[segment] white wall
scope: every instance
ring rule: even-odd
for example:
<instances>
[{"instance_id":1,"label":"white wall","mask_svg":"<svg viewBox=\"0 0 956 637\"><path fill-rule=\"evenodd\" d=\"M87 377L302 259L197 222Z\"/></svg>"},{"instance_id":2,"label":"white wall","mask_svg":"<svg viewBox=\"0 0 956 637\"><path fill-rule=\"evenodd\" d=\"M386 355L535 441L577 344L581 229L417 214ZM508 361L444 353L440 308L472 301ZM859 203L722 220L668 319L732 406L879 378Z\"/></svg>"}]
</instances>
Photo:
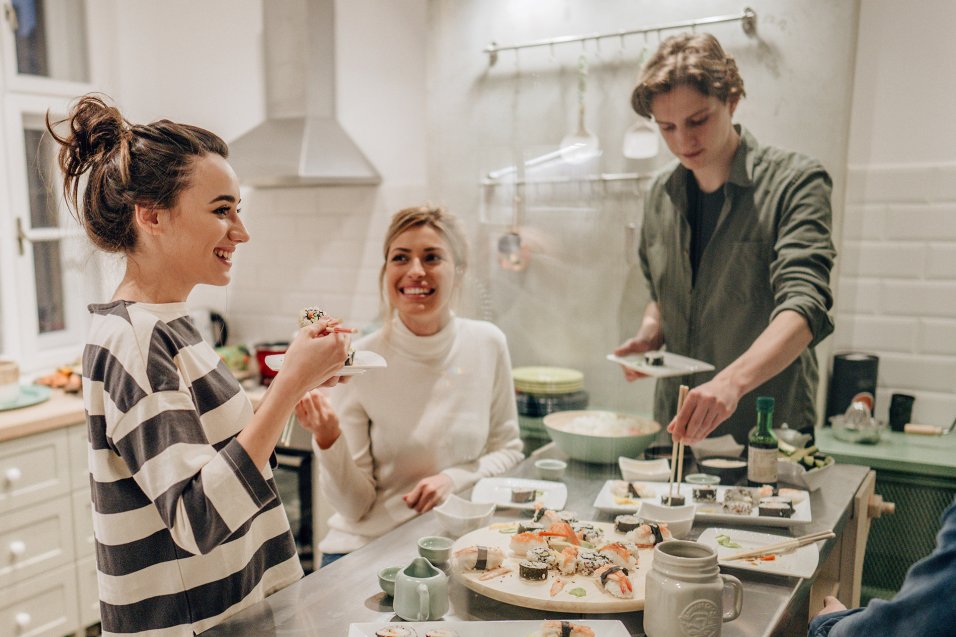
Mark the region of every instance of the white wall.
<instances>
[{"instance_id":1,"label":"white wall","mask_svg":"<svg viewBox=\"0 0 956 637\"><path fill-rule=\"evenodd\" d=\"M912 420L947 426L956 414L956 120L953 116L956 90L945 71L956 57L952 28L956 23L956 4L948 0L932 0L903 6L890 0L862 0L849 146L847 203L842 245L835 348L869 351L880 356L876 414L885 419L891 393L898 391L917 396Z\"/></svg>"}]
</instances>

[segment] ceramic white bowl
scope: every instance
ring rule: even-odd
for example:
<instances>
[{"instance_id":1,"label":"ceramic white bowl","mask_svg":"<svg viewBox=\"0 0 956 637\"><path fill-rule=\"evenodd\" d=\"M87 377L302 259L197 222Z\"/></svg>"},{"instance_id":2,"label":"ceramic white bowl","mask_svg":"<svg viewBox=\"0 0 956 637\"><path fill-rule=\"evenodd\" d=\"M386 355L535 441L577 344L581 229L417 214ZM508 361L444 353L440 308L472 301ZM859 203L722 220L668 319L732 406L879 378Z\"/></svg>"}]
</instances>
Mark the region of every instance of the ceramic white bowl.
<instances>
[{"instance_id":1,"label":"ceramic white bowl","mask_svg":"<svg viewBox=\"0 0 956 637\"><path fill-rule=\"evenodd\" d=\"M567 463L559 459L543 458L535 461L534 465L538 478L545 480L559 481L563 479L567 467Z\"/></svg>"},{"instance_id":2,"label":"ceramic white bowl","mask_svg":"<svg viewBox=\"0 0 956 637\"><path fill-rule=\"evenodd\" d=\"M641 504L637 517L649 521L666 523L671 533L675 539L681 539L687 536L693 525L696 508L696 504L687 504L680 506L666 506L644 500Z\"/></svg>"},{"instance_id":3,"label":"ceramic white bowl","mask_svg":"<svg viewBox=\"0 0 956 637\"><path fill-rule=\"evenodd\" d=\"M444 503L434 509L440 523L445 532L456 538L474 530L488 525L495 511L495 503L475 503L461 498L453 494L448 497Z\"/></svg>"},{"instance_id":4,"label":"ceramic white bowl","mask_svg":"<svg viewBox=\"0 0 956 637\"><path fill-rule=\"evenodd\" d=\"M661 458L649 460L641 460L633 459L622 456L618 458L618 463L623 479L630 481L650 481L665 482L670 479L670 461L666 458Z\"/></svg>"}]
</instances>

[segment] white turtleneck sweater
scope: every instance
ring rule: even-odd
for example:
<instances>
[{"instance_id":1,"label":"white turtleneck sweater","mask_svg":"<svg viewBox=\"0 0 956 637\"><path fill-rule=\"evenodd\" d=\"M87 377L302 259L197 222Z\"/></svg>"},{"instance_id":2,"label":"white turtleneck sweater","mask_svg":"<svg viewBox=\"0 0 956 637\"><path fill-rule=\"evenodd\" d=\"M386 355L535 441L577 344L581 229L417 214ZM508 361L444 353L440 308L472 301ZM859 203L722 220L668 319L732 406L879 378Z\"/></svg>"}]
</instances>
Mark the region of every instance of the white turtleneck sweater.
<instances>
[{"instance_id":1,"label":"white turtleneck sweater","mask_svg":"<svg viewBox=\"0 0 956 637\"><path fill-rule=\"evenodd\" d=\"M401 498L423 478L441 472L453 479L455 492L469 487L480 478L502 473L523 459L509 355L504 334L492 323L453 317L439 333L424 337L414 335L396 316L387 332L379 330L355 342L355 350L371 350L385 357L388 368L370 370L328 391L343 433L327 450L318 450L321 489L336 511L329 521L330 531L318 546L323 553L343 553L355 550L417 515Z\"/></svg>"}]
</instances>

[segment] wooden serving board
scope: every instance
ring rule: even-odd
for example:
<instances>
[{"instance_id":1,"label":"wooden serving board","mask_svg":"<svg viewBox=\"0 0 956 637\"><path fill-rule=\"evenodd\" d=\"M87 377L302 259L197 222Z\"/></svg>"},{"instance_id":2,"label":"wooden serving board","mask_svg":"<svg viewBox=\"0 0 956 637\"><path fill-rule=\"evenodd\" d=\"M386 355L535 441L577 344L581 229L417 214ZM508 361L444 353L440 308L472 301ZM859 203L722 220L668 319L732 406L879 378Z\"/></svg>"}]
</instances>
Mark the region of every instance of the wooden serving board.
<instances>
[{"instance_id":1,"label":"wooden serving board","mask_svg":"<svg viewBox=\"0 0 956 637\"><path fill-rule=\"evenodd\" d=\"M654 549L640 549L638 568L628 569L633 588L633 599L623 599L614 597L600 588L599 577L576 574L572 576L560 575L556 569L550 570L547 580L536 582L520 578L518 564L524 558L516 555L510 550L511 539L517 526L515 522L510 524L494 524L471 532L458 539L452 548L452 552L474 545L492 546L501 548L507 555L502 565L512 569L509 573L483 581L479 579L484 571L462 570L453 562L452 569L454 577L469 589L492 599L517 606L539 610L578 613L607 613L643 610L645 594L645 577L651 567ZM625 536L616 532L611 523L593 522L594 526L603 529L605 538L609 541L626 541ZM553 598L550 594L550 588L558 575L568 582ZM569 593L576 588L584 589L585 593L581 598Z\"/></svg>"}]
</instances>

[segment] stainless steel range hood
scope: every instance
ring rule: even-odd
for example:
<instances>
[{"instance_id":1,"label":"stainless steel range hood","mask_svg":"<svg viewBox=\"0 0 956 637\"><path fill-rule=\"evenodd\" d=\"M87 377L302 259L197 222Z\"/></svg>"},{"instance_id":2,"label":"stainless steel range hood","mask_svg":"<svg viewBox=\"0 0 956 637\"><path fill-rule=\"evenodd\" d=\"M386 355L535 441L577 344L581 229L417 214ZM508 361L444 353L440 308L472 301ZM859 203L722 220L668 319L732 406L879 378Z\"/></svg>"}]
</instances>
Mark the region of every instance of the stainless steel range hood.
<instances>
[{"instance_id":1,"label":"stainless steel range hood","mask_svg":"<svg viewBox=\"0 0 956 637\"><path fill-rule=\"evenodd\" d=\"M379 173L336 120L334 0L263 0L264 53L266 96L266 120L230 143L230 161L243 184L259 187L280 187L377 184L382 181Z\"/></svg>"}]
</instances>

